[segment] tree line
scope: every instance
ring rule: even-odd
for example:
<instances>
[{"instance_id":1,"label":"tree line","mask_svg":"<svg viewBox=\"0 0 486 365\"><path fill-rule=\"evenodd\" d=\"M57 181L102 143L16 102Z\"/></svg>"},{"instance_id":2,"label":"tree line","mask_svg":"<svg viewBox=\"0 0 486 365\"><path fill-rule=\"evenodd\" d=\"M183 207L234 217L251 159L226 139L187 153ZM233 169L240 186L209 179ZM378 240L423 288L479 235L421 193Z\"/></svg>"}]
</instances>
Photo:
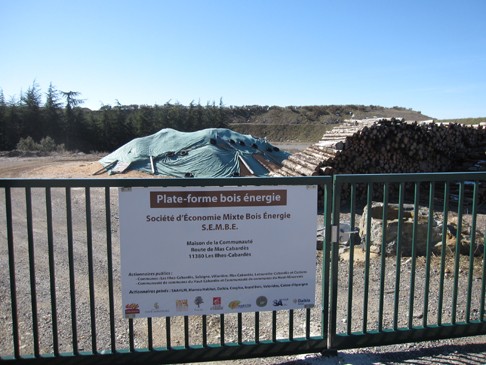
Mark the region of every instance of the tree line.
<instances>
[{"instance_id":1,"label":"tree line","mask_svg":"<svg viewBox=\"0 0 486 365\"><path fill-rule=\"evenodd\" d=\"M47 147L51 150L57 147L71 151L91 152L96 151L112 151L135 138L150 135L164 128L171 128L185 132L189 132L209 128L227 128L235 125L258 124L267 126L274 126L273 130L282 131L277 125L321 125L337 123L355 114L361 118L385 111L384 107L357 105L295 106L280 107L276 106L246 105L242 106L225 106L221 98L218 104L214 102L203 105L193 102L186 106L168 101L162 105L122 105L118 101L113 105L104 105L98 110L84 109L80 91L59 91L51 83L47 91L43 92L35 81L18 98L12 97L6 101L0 85L0 151L14 150L20 145L31 151L40 146ZM394 107L393 109L405 110L404 108Z\"/></svg>"},{"instance_id":2,"label":"tree line","mask_svg":"<svg viewBox=\"0 0 486 365\"><path fill-rule=\"evenodd\" d=\"M234 107L226 108L221 99L218 105L214 102L203 105L193 102L186 106L176 103L168 102L162 105L122 105L118 102L114 105L104 105L98 110L92 110L82 107L83 101L79 92L58 90L51 84L44 94L35 81L18 99L6 100L0 87L0 150L14 150L19 142L27 138L37 143L46 138L67 150L88 152L97 151L111 151L135 138L152 134L164 128L170 128L188 132L208 128L227 128L232 115L244 113L247 108L242 107L243 112Z\"/></svg>"}]
</instances>

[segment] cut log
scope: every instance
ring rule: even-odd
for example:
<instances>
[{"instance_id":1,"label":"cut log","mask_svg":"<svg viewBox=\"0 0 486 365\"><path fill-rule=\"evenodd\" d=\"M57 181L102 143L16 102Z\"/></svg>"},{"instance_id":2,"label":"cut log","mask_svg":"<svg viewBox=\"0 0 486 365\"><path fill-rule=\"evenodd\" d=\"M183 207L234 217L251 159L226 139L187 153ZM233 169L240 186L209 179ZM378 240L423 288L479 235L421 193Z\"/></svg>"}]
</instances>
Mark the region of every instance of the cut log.
<instances>
[{"instance_id":1,"label":"cut log","mask_svg":"<svg viewBox=\"0 0 486 365\"><path fill-rule=\"evenodd\" d=\"M308 176L312 176L316 173L316 169L311 169L295 163L287 159L283 161L283 166L284 166L289 169L296 172L301 175Z\"/></svg>"},{"instance_id":2,"label":"cut log","mask_svg":"<svg viewBox=\"0 0 486 365\"><path fill-rule=\"evenodd\" d=\"M319 166L321 162L320 160L315 160L309 161L302 157L306 156L304 155L299 156L291 155L287 160L300 165L304 167L314 170L316 170Z\"/></svg>"}]
</instances>

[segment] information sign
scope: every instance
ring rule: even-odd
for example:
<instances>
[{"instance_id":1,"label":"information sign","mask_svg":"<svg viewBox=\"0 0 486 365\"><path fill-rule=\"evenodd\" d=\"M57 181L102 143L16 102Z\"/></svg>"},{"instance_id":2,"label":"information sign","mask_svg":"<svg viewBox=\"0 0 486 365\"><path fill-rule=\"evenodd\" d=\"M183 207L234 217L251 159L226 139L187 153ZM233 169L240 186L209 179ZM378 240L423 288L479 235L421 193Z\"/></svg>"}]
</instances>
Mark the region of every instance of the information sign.
<instances>
[{"instance_id":1,"label":"information sign","mask_svg":"<svg viewBox=\"0 0 486 365\"><path fill-rule=\"evenodd\" d=\"M313 307L315 303L315 269L317 186L274 186L159 188L121 188L119 192L122 294L123 313L126 318L230 313L235 312L281 310Z\"/></svg>"}]
</instances>

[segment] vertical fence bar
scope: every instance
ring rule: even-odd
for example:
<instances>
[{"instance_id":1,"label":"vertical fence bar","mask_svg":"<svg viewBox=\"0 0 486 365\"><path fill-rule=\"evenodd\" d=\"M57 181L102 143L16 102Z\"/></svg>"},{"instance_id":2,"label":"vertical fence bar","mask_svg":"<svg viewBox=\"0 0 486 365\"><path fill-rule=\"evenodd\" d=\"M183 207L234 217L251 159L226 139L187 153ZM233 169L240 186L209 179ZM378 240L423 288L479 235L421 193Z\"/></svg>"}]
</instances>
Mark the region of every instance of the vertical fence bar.
<instances>
[{"instance_id":1,"label":"vertical fence bar","mask_svg":"<svg viewBox=\"0 0 486 365\"><path fill-rule=\"evenodd\" d=\"M386 182L383 187L383 201L382 222L383 220L382 229L382 237L380 257L380 284L379 293L378 326L378 331L382 332L383 328L384 302L385 291L386 255L386 238L388 210L388 202L389 186Z\"/></svg>"},{"instance_id":2,"label":"vertical fence bar","mask_svg":"<svg viewBox=\"0 0 486 365\"><path fill-rule=\"evenodd\" d=\"M275 342L276 342L277 336L277 311L272 311L272 341Z\"/></svg>"},{"instance_id":3,"label":"vertical fence bar","mask_svg":"<svg viewBox=\"0 0 486 365\"><path fill-rule=\"evenodd\" d=\"M221 346L224 346L225 344L225 316L224 314L220 314L220 342ZM257 321L257 319L254 320Z\"/></svg>"},{"instance_id":4,"label":"vertical fence bar","mask_svg":"<svg viewBox=\"0 0 486 365\"><path fill-rule=\"evenodd\" d=\"M369 277L370 271L369 267L370 263L371 234L371 211L373 191L373 184L368 182L367 189L367 220L366 224L367 228L366 240L365 255L364 280L363 306L363 313L362 332L365 333L367 332L368 318L369 291Z\"/></svg>"},{"instance_id":5,"label":"vertical fence bar","mask_svg":"<svg viewBox=\"0 0 486 365\"><path fill-rule=\"evenodd\" d=\"M471 319L470 315L471 315L472 286L474 266L474 253L476 238L477 209L478 182L476 180L474 183L473 193L472 218L470 236L469 266L468 275L467 293L466 312L466 323L470 323Z\"/></svg>"},{"instance_id":6,"label":"vertical fence bar","mask_svg":"<svg viewBox=\"0 0 486 365\"><path fill-rule=\"evenodd\" d=\"M68 255L69 272L70 290L71 321L72 341L72 347L74 355L79 355L77 328L76 292L74 261L73 234L72 205L71 188L67 186L65 190L66 202L66 221L67 233Z\"/></svg>"},{"instance_id":7,"label":"vertical fence bar","mask_svg":"<svg viewBox=\"0 0 486 365\"><path fill-rule=\"evenodd\" d=\"M33 228L32 205L32 196L30 187L26 187L25 191L26 205L27 225L28 243L29 265L30 279L31 299L32 321L32 329L33 339L34 355L37 357L40 357L39 348L38 315L37 310L37 301L35 269L35 260L34 245Z\"/></svg>"},{"instance_id":8,"label":"vertical fence bar","mask_svg":"<svg viewBox=\"0 0 486 365\"><path fill-rule=\"evenodd\" d=\"M354 262L355 237L354 233L350 235L349 260L348 273L349 271L348 280L347 307L347 316L346 331L349 336L352 330L352 324L353 302ZM350 212L351 216L350 223L351 228L354 232L355 228L356 192L356 184L351 184L350 189Z\"/></svg>"},{"instance_id":9,"label":"vertical fence bar","mask_svg":"<svg viewBox=\"0 0 486 365\"><path fill-rule=\"evenodd\" d=\"M255 343L260 343L260 337L259 339L260 333L259 335L260 330L259 328L260 316L260 312L255 312L254 331L255 329L254 335L254 339Z\"/></svg>"},{"instance_id":10,"label":"vertical fence bar","mask_svg":"<svg viewBox=\"0 0 486 365\"><path fill-rule=\"evenodd\" d=\"M414 309L415 289L415 281L416 259L416 245L418 225L418 219L420 200L420 184L416 182L414 185L414 212L412 232L412 236L411 263L410 282L409 303L408 326L410 330L413 326Z\"/></svg>"},{"instance_id":11,"label":"vertical fence bar","mask_svg":"<svg viewBox=\"0 0 486 365\"><path fill-rule=\"evenodd\" d=\"M207 347L208 343L207 342L207 315L202 315L201 319L202 321L202 345L203 347Z\"/></svg>"},{"instance_id":12,"label":"vertical fence bar","mask_svg":"<svg viewBox=\"0 0 486 365\"><path fill-rule=\"evenodd\" d=\"M398 328L399 306L400 300L400 282L401 272L402 242L403 214L404 192L404 182L400 182L399 187L399 199L398 222L397 232L396 249L396 267L395 278L394 301L393 328L396 331Z\"/></svg>"},{"instance_id":13,"label":"vertical fence bar","mask_svg":"<svg viewBox=\"0 0 486 365\"><path fill-rule=\"evenodd\" d=\"M97 354L97 345L96 322L95 299L94 276L93 253L92 231L91 212L91 192L89 187L85 187L85 199L87 239L88 270L89 289L90 307L91 332L92 352Z\"/></svg>"},{"instance_id":14,"label":"vertical fence bar","mask_svg":"<svg viewBox=\"0 0 486 365\"><path fill-rule=\"evenodd\" d=\"M332 193L328 184L323 183L321 186L324 192L324 204L323 208L324 220L324 235L322 245L322 264L321 273L322 277L321 290L322 290L321 297L322 304L321 311L321 336L327 339L327 344L330 345L330 334L331 332L329 318L329 308L330 294L329 296L330 280L329 266L330 260L330 244L329 246L331 234L330 228L332 199Z\"/></svg>"},{"instance_id":15,"label":"vertical fence bar","mask_svg":"<svg viewBox=\"0 0 486 365\"><path fill-rule=\"evenodd\" d=\"M184 316L184 340L185 348L189 348L190 344L189 335L189 318L188 316Z\"/></svg>"},{"instance_id":16,"label":"vertical fence bar","mask_svg":"<svg viewBox=\"0 0 486 365\"><path fill-rule=\"evenodd\" d=\"M150 318L147 318L147 346L150 351L154 350L153 349L153 333L152 318L148 317Z\"/></svg>"},{"instance_id":17,"label":"vertical fence bar","mask_svg":"<svg viewBox=\"0 0 486 365\"><path fill-rule=\"evenodd\" d=\"M337 334L337 314L338 280L339 249L337 239L331 235L331 232L326 232L326 255L330 255L325 259L323 266L327 271L326 275L328 275L330 284L329 296L330 296L329 322L328 341L328 349L334 349L334 344ZM342 185L339 181L339 177L335 176L333 180L333 186L331 224L331 228L334 229L338 228L340 216L340 200ZM327 262L330 262L330 268L327 267Z\"/></svg>"},{"instance_id":18,"label":"vertical fence bar","mask_svg":"<svg viewBox=\"0 0 486 365\"><path fill-rule=\"evenodd\" d=\"M461 234L462 230L463 205L464 193L464 182L458 183L459 187L458 212L458 218L457 227L455 255L454 262L454 278L452 298L452 315L451 320L452 324L456 324L457 310L458 282L459 279L460 261Z\"/></svg>"},{"instance_id":19,"label":"vertical fence bar","mask_svg":"<svg viewBox=\"0 0 486 365\"><path fill-rule=\"evenodd\" d=\"M306 322L305 337L306 339L310 339L311 335L310 322L311 324L311 312L310 308L307 308L306 311Z\"/></svg>"},{"instance_id":20,"label":"vertical fence bar","mask_svg":"<svg viewBox=\"0 0 486 365\"><path fill-rule=\"evenodd\" d=\"M243 330L243 316L241 312L240 311L237 315L237 338L238 344L242 344L243 340L243 334L242 336Z\"/></svg>"},{"instance_id":21,"label":"vertical fence bar","mask_svg":"<svg viewBox=\"0 0 486 365\"><path fill-rule=\"evenodd\" d=\"M115 327L114 304L114 288L113 284L114 280L113 278L112 239L111 211L110 187L105 187L105 218L107 253L107 263L108 285L109 304L110 332L110 347L113 354L116 350L116 331Z\"/></svg>"},{"instance_id":22,"label":"vertical fence bar","mask_svg":"<svg viewBox=\"0 0 486 365\"><path fill-rule=\"evenodd\" d=\"M294 312L293 310L289 310L289 339L292 340L293 340L294 336Z\"/></svg>"},{"instance_id":23,"label":"vertical fence bar","mask_svg":"<svg viewBox=\"0 0 486 365\"><path fill-rule=\"evenodd\" d=\"M135 348L134 333L134 326L133 319L131 318L128 319L129 329L129 348L130 352L135 352Z\"/></svg>"},{"instance_id":24,"label":"vertical fence bar","mask_svg":"<svg viewBox=\"0 0 486 365\"><path fill-rule=\"evenodd\" d=\"M14 356L17 360L20 356L19 329L18 316L17 293L16 285L15 264L14 242L13 233L12 210L12 204L11 189L8 187L5 188L5 197L7 240L9 263L9 271L10 289L11 305L12 327L12 335Z\"/></svg>"},{"instance_id":25,"label":"vertical fence bar","mask_svg":"<svg viewBox=\"0 0 486 365\"><path fill-rule=\"evenodd\" d=\"M450 186L449 182L444 182L444 195L443 212L442 239L441 244L442 244L440 264L439 290L438 293L438 303L437 324L442 326L442 315L444 296L444 287L445 269L446 243L447 234L448 230L447 225L449 210L449 202Z\"/></svg>"},{"instance_id":26,"label":"vertical fence bar","mask_svg":"<svg viewBox=\"0 0 486 365\"><path fill-rule=\"evenodd\" d=\"M56 285L55 276L55 259L54 254L53 231L52 205L51 196L51 188L47 187L45 191L46 199L46 213L47 227L48 249L49 272L50 280L51 311L52 333L52 343L54 355L58 356L59 354L58 327L57 316Z\"/></svg>"},{"instance_id":27,"label":"vertical fence bar","mask_svg":"<svg viewBox=\"0 0 486 365\"><path fill-rule=\"evenodd\" d=\"M425 277L424 293L423 312L422 324L425 328L428 323L429 292L430 286L430 271L432 248L432 236L431 238L434 219L433 214L434 203L434 199L435 191L434 192L435 183L431 181L429 192L429 209L427 234L426 249L426 254Z\"/></svg>"},{"instance_id":28,"label":"vertical fence bar","mask_svg":"<svg viewBox=\"0 0 486 365\"><path fill-rule=\"evenodd\" d=\"M171 340L171 324L170 317L167 317L165 318L166 322L166 346L169 351L172 347Z\"/></svg>"},{"instance_id":29,"label":"vertical fence bar","mask_svg":"<svg viewBox=\"0 0 486 365\"><path fill-rule=\"evenodd\" d=\"M321 333L322 337L328 338L329 332L329 287L330 289L329 278L330 272L329 267L330 253L329 249L330 235L330 226L329 224L331 211L332 197L329 184L323 184L322 186L324 193L324 205L323 209L324 219L323 226L324 224L324 231L322 255L322 266L321 271L322 277L321 290L322 288L321 298L322 302L321 315Z\"/></svg>"}]
</instances>

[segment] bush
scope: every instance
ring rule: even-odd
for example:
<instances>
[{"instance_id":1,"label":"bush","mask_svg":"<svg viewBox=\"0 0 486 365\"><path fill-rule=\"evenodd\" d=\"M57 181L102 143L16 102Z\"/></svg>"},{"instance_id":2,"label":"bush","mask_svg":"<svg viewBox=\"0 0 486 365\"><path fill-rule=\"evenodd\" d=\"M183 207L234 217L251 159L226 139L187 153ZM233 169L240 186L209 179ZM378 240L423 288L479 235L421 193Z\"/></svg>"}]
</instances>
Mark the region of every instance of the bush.
<instances>
[{"instance_id":1,"label":"bush","mask_svg":"<svg viewBox=\"0 0 486 365\"><path fill-rule=\"evenodd\" d=\"M40 150L44 152L51 152L58 151L56 152L61 152L65 151L64 144L58 145L56 145L55 140L48 136L40 140Z\"/></svg>"},{"instance_id":2,"label":"bush","mask_svg":"<svg viewBox=\"0 0 486 365\"><path fill-rule=\"evenodd\" d=\"M56 145L55 140L48 136L41 139L40 143L36 143L32 138L33 137L28 136L28 137L20 139L15 148L20 151L30 151L53 152L63 152L65 149L64 144Z\"/></svg>"},{"instance_id":3,"label":"bush","mask_svg":"<svg viewBox=\"0 0 486 365\"><path fill-rule=\"evenodd\" d=\"M38 151L39 149L39 145L31 138L33 137L28 136L28 137L20 139L16 146L16 149L22 151Z\"/></svg>"}]
</instances>

